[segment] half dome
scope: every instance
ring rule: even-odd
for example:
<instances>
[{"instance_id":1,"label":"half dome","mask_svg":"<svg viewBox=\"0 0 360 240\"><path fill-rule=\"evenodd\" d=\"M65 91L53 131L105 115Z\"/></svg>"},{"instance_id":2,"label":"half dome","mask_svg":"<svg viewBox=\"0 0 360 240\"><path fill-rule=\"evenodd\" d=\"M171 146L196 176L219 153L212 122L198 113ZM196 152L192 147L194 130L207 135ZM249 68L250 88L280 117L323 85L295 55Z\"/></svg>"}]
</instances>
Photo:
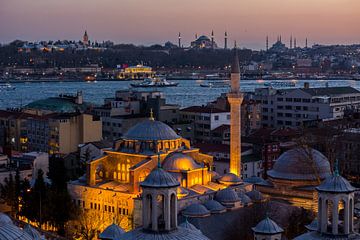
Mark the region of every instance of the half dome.
<instances>
[{"instance_id":1,"label":"half dome","mask_svg":"<svg viewBox=\"0 0 360 240\"><path fill-rule=\"evenodd\" d=\"M170 127L164 123L159 121L149 119L139 123L132 127L126 132L122 138L126 140L135 140L146 141L167 140L173 140L180 139L181 137L175 133L175 131Z\"/></svg>"},{"instance_id":2,"label":"half dome","mask_svg":"<svg viewBox=\"0 0 360 240\"><path fill-rule=\"evenodd\" d=\"M191 156L184 154L180 152L176 152L169 154L164 160L163 165L162 167L167 171L186 171L201 168L201 166L195 162L195 161Z\"/></svg>"},{"instance_id":3,"label":"half dome","mask_svg":"<svg viewBox=\"0 0 360 240\"><path fill-rule=\"evenodd\" d=\"M307 149L299 148L294 148L283 153L277 160L272 170L268 171L268 176L272 178L282 179L289 180L308 180L310 181L317 180L317 175L322 179L329 177L331 172L330 167L329 161L323 154L316 150L311 148Z\"/></svg>"}]
</instances>

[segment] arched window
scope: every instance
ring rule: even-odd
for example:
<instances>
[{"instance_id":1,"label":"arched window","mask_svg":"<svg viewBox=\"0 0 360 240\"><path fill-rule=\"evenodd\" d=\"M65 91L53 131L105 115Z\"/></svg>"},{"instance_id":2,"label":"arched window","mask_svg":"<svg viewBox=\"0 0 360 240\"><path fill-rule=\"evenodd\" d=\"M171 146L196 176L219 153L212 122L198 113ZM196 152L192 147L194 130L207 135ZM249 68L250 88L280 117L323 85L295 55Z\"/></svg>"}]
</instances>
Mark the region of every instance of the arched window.
<instances>
[{"instance_id":1,"label":"arched window","mask_svg":"<svg viewBox=\"0 0 360 240\"><path fill-rule=\"evenodd\" d=\"M176 201L176 195L174 192L172 195L171 193L170 202L170 228L173 229L177 227L176 224L177 226L177 212L176 208L177 210Z\"/></svg>"}]
</instances>

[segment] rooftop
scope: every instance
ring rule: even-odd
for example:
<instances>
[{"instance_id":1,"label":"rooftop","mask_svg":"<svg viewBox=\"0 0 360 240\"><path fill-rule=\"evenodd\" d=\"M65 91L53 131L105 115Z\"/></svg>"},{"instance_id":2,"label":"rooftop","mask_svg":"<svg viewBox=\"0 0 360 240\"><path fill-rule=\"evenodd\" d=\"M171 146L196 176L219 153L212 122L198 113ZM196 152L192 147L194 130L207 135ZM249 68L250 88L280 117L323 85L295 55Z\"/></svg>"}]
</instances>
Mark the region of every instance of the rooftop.
<instances>
[{"instance_id":1,"label":"rooftop","mask_svg":"<svg viewBox=\"0 0 360 240\"><path fill-rule=\"evenodd\" d=\"M225 113L229 111L227 111L211 107L203 106L193 106L185 108L184 108L179 111L186 112L203 113Z\"/></svg>"}]
</instances>

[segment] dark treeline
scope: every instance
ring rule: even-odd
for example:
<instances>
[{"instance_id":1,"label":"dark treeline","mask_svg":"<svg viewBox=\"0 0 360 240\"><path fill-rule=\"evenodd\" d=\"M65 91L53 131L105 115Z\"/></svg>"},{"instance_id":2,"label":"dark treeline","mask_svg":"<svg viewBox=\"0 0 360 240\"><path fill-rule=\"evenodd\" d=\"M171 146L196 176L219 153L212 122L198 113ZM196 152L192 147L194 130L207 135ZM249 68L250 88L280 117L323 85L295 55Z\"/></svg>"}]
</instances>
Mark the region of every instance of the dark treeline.
<instances>
[{"instance_id":1,"label":"dark treeline","mask_svg":"<svg viewBox=\"0 0 360 240\"><path fill-rule=\"evenodd\" d=\"M206 49L208 50L198 50L192 49L188 50L175 48L166 48L160 45L155 45L148 47L136 46L129 44L114 45L114 46L105 50L93 50L95 49L81 50L69 49L62 52L56 51L45 52L38 50L32 50L29 52L19 52L18 50L24 43L20 41L15 41L8 45L0 47L0 67L18 66L29 67L74 67L87 66L91 64L97 64L101 67L108 68L114 68L120 64L126 64L130 65L141 64L148 65L155 68L190 68L194 67L211 68L222 68L231 62L231 51L222 49L216 50ZM248 61L257 57L252 50L240 50L240 61Z\"/></svg>"}]
</instances>

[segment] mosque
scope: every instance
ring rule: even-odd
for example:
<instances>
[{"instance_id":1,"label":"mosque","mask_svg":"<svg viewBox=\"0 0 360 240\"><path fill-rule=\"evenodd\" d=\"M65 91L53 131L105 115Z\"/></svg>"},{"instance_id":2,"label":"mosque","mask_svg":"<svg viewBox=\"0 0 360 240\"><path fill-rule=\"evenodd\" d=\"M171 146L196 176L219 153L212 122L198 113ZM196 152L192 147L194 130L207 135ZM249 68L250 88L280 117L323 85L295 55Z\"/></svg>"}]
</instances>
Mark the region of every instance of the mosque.
<instances>
[{"instance_id":1,"label":"mosque","mask_svg":"<svg viewBox=\"0 0 360 240\"><path fill-rule=\"evenodd\" d=\"M103 223L103 228L113 223L115 219L128 219L128 224L125 228L129 230L139 226L148 224L142 213L144 204L141 200L141 193L144 189L143 183L154 169L160 168L180 184L176 188L177 213L192 204L211 199L220 194L221 190L230 186L234 192L247 192L252 190L252 183L243 183L240 177L241 156L240 152L241 146L240 106L243 97L240 91L240 74L237 53L234 62L231 77L232 88L229 97L232 108L231 112L232 116L232 136L231 161L230 173L220 176L211 170L212 162L212 156L201 153L199 149L191 146L189 141L176 134L174 130L164 123L155 120L151 114L150 118L134 126L119 140L115 142L112 150L105 150L103 155L87 162L86 174L79 179L68 183L68 190L74 202L80 207L98 213ZM239 202L238 200L227 203L225 199L224 205L231 207L240 207L244 205Z\"/></svg>"}]
</instances>

